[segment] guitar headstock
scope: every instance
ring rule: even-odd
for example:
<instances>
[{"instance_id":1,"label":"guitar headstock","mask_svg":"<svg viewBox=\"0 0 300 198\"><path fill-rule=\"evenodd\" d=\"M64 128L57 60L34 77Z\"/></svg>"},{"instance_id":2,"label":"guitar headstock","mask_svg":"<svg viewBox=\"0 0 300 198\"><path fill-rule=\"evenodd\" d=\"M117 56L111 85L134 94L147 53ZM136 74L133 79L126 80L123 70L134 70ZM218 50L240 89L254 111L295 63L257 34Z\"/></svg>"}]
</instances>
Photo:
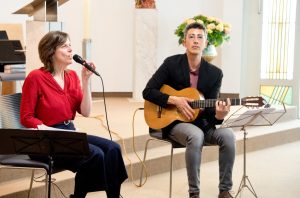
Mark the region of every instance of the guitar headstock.
<instances>
[{"instance_id":1,"label":"guitar headstock","mask_svg":"<svg viewBox=\"0 0 300 198\"><path fill-rule=\"evenodd\" d=\"M269 105L265 99L259 96L252 96L250 97L245 97L241 99L241 105L248 107L263 107L261 106L269 107Z\"/></svg>"}]
</instances>

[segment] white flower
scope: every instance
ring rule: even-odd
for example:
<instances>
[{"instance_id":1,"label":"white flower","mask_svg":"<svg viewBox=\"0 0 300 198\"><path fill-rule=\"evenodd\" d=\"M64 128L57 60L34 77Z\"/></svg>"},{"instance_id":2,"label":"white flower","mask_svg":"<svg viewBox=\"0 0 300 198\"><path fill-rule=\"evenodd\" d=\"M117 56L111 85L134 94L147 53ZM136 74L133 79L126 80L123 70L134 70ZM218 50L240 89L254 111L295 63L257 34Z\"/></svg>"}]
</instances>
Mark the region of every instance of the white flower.
<instances>
[{"instance_id":1,"label":"white flower","mask_svg":"<svg viewBox=\"0 0 300 198\"><path fill-rule=\"evenodd\" d=\"M196 22L203 25L205 23L201 20L200 19L196 20Z\"/></svg>"},{"instance_id":2,"label":"white flower","mask_svg":"<svg viewBox=\"0 0 300 198\"><path fill-rule=\"evenodd\" d=\"M223 23L219 23L216 27L217 30L221 32L225 29L224 28Z\"/></svg>"},{"instance_id":3,"label":"white flower","mask_svg":"<svg viewBox=\"0 0 300 198\"><path fill-rule=\"evenodd\" d=\"M214 31L210 29L207 29L207 33L210 34Z\"/></svg>"},{"instance_id":4,"label":"white flower","mask_svg":"<svg viewBox=\"0 0 300 198\"><path fill-rule=\"evenodd\" d=\"M197 22L193 19L188 19L185 21L187 24L188 25L192 23Z\"/></svg>"},{"instance_id":5,"label":"white flower","mask_svg":"<svg viewBox=\"0 0 300 198\"><path fill-rule=\"evenodd\" d=\"M214 30L216 27L214 23L211 23L206 26L207 30Z\"/></svg>"}]
</instances>

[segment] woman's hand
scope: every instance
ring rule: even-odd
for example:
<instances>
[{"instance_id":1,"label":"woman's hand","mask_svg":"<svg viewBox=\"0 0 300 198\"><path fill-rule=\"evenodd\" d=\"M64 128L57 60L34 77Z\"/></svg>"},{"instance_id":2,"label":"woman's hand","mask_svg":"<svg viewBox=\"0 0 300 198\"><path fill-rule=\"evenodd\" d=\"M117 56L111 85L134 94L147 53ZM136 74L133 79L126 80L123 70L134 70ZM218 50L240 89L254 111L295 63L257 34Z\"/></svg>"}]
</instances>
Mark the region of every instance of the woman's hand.
<instances>
[{"instance_id":1,"label":"woman's hand","mask_svg":"<svg viewBox=\"0 0 300 198\"><path fill-rule=\"evenodd\" d=\"M80 108L81 108L81 114L86 117L87 117L90 115L92 102L91 92L90 83L90 78L93 73L86 68L84 67L83 66L81 74L82 76L82 83L83 97ZM91 62L87 63L94 69L97 67Z\"/></svg>"},{"instance_id":2,"label":"woman's hand","mask_svg":"<svg viewBox=\"0 0 300 198\"><path fill-rule=\"evenodd\" d=\"M81 74L83 83L88 82L90 78L90 77L93 73L86 68L87 67L82 67L82 69ZM95 63L90 62L88 64L94 69L97 67L93 64Z\"/></svg>"}]
</instances>

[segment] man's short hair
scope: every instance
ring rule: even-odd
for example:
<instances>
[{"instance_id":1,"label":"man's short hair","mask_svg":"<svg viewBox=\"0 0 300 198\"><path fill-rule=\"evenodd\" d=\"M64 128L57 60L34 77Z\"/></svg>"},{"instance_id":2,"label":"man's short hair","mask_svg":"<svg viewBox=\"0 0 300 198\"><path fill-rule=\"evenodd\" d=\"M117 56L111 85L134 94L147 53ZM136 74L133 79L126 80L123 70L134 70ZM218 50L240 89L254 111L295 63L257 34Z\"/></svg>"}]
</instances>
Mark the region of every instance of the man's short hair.
<instances>
[{"instance_id":1,"label":"man's short hair","mask_svg":"<svg viewBox=\"0 0 300 198\"><path fill-rule=\"evenodd\" d=\"M193 29L199 29L204 31L206 39L207 37L207 33L206 29L204 25L197 22L193 22L193 23L187 25L184 31L184 39L186 38L188 30Z\"/></svg>"}]
</instances>

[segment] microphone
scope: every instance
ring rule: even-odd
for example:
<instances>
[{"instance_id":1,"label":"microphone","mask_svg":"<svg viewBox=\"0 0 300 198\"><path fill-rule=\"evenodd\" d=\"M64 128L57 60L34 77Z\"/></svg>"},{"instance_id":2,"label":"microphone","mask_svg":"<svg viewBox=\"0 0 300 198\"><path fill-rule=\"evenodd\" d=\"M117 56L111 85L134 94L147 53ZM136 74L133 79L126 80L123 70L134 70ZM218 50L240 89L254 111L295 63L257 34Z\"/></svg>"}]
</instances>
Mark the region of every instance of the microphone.
<instances>
[{"instance_id":1,"label":"microphone","mask_svg":"<svg viewBox=\"0 0 300 198\"><path fill-rule=\"evenodd\" d=\"M79 55L75 54L73 56L73 60L78 63L82 65L90 71L94 73L95 75L100 76L100 74L90 65L83 59Z\"/></svg>"}]
</instances>

